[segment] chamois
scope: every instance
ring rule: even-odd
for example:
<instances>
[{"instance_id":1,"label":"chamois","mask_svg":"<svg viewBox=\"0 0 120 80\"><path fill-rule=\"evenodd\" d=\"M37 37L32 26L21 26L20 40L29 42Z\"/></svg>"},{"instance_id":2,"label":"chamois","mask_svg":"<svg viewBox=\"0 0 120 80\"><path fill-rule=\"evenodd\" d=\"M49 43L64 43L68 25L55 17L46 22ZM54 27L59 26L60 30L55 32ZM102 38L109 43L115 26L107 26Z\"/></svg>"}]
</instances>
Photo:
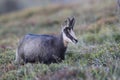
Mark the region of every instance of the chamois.
<instances>
[{"instance_id":1,"label":"chamois","mask_svg":"<svg viewBox=\"0 0 120 80\"><path fill-rule=\"evenodd\" d=\"M35 34L28 34L23 37L19 42L18 46L16 50L16 58L15 62L19 64L22 59L25 63L31 63L38 62L46 64L55 63L61 62L61 61L65 59L65 52L67 48L68 43L70 42L76 44L78 41L74 34L73 29L75 22L75 18L73 17L71 18L67 18L67 21L66 19L63 26L62 24L62 29L60 34L55 36L56 35L47 35L41 34L43 35Z\"/></svg>"}]
</instances>

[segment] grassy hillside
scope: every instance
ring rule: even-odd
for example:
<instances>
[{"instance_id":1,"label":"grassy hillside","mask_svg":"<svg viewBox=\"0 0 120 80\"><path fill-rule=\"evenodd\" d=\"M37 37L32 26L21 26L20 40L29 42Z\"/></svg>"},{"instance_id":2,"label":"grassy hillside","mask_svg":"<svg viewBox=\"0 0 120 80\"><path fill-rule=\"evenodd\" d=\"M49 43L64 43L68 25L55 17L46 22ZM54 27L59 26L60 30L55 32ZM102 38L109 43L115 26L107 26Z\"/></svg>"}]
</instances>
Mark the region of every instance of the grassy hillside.
<instances>
[{"instance_id":1,"label":"grassy hillside","mask_svg":"<svg viewBox=\"0 0 120 80\"><path fill-rule=\"evenodd\" d=\"M22 11L9 14L7 14L0 16L0 80L119 80L120 78L120 36L119 17L117 8L117 4L112 0L99 0L97 3L96 0L90 0L94 2L91 2L87 3L83 5L84 4L77 4L61 5L55 4L57 5L49 5L45 7L38 7ZM47 34L59 34L61 29L61 24L68 16L75 16L76 20L75 28L74 30L78 38L79 42L77 45L69 44L69 46L66 53L64 61L58 64L52 64L48 65L42 64L27 64L18 66L14 64L15 56L15 50L17 46L17 44L20 38L24 35L28 33Z\"/></svg>"}]
</instances>

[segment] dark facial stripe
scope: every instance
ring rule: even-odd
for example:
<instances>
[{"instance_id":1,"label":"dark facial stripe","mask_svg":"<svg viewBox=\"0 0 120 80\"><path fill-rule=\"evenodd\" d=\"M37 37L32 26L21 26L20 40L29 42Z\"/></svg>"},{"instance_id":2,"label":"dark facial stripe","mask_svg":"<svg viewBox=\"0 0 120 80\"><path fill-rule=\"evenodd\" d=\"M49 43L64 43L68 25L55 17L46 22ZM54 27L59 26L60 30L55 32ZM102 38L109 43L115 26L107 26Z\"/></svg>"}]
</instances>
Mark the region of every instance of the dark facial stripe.
<instances>
[{"instance_id":1,"label":"dark facial stripe","mask_svg":"<svg viewBox=\"0 0 120 80\"><path fill-rule=\"evenodd\" d=\"M64 30L65 35L73 41L74 39L76 42L76 39L75 39L71 36L69 32L71 29L72 28L66 27Z\"/></svg>"}]
</instances>

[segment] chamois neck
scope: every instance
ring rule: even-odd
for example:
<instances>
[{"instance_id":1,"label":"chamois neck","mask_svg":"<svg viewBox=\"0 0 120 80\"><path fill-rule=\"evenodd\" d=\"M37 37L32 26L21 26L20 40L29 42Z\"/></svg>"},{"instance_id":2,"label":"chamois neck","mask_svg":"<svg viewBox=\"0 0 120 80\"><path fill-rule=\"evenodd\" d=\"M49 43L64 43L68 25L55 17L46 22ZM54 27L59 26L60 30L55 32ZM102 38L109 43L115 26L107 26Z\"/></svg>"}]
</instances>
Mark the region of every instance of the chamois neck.
<instances>
[{"instance_id":1,"label":"chamois neck","mask_svg":"<svg viewBox=\"0 0 120 80\"><path fill-rule=\"evenodd\" d=\"M65 48L66 47L68 46L68 42L65 40L64 40L62 32L60 35L62 42Z\"/></svg>"}]
</instances>

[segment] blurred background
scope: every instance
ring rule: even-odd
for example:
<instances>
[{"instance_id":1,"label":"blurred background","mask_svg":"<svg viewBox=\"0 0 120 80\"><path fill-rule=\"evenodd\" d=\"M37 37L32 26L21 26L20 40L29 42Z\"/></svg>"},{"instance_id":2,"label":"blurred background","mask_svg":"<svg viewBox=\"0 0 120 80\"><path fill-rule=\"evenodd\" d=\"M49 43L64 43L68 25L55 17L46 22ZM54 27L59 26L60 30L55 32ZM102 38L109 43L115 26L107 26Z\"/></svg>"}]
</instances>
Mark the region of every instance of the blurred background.
<instances>
[{"instance_id":1,"label":"blurred background","mask_svg":"<svg viewBox=\"0 0 120 80\"><path fill-rule=\"evenodd\" d=\"M27 9L33 7L37 7L49 5L50 4L54 4L52 3L57 4L64 4L75 3L80 2L83 0L78 1L80 0L73 0L75 1L71 0L43 0L45 1L41 0L33 0L35 1L31 0L0 0L0 12L1 14L6 13L7 13L20 10Z\"/></svg>"},{"instance_id":2,"label":"blurred background","mask_svg":"<svg viewBox=\"0 0 120 80\"><path fill-rule=\"evenodd\" d=\"M76 19L75 32L79 35L85 32L85 30L94 29L96 29L93 27L100 27L107 23L112 23L110 24L116 23L118 22L119 6L118 8L117 0L94 0L52 0L10 0L0 0L0 37L1 41L0 44L3 44L4 46L7 44L11 43L11 41L12 41L14 46L17 40L16 39L16 37L19 41L19 37L20 37L28 33L40 33L38 34L45 33L59 33L62 22L68 17L74 16ZM7 42L4 40L8 40ZM10 39L13 39L11 40L10 42ZM13 40L14 39L15 37L15 40ZM98 25L95 25L96 24Z\"/></svg>"}]
</instances>

